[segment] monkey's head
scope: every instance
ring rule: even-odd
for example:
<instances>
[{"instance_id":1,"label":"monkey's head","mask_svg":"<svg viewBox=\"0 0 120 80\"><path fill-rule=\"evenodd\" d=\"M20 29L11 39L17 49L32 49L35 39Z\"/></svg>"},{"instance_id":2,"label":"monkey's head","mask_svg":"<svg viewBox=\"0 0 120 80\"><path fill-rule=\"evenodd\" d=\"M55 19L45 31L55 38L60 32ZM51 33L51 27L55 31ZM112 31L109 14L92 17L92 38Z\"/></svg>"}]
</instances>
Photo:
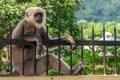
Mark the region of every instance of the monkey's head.
<instances>
[{"instance_id":1,"label":"monkey's head","mask_svg":"<svg viewBox=\"0 0 120 80\"><path fill-rule=\"evenodd\" d=\"M46 13L45 10L39 7L31 7L27 9L25 13L25 17L27 20L28 21L31 23L33 24L31 25L33 25L37 28L39 28L43 26L45 22L46 17Z\"/></svg>"}]
</instances>

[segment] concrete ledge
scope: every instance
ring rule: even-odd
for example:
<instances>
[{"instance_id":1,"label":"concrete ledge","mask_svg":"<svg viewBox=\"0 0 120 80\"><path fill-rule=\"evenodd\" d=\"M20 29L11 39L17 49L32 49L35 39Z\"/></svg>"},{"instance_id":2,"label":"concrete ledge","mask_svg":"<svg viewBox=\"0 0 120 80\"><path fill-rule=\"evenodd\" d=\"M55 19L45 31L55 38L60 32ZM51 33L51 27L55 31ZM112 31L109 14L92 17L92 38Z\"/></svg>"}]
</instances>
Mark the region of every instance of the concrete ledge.
<instances>
[{"instance_id":1,"label":"concrete ledge","mask_svg":"<svg viewBox=\"0 0 120 80\"><path fill-rule=\"evenodd\" d=\"M120 76L118 75L109 75L111 76L107 75L82 75L80 76L24 76L10 77L0 77L0 80L120 80Z\"/></svg>"}]
</instances>

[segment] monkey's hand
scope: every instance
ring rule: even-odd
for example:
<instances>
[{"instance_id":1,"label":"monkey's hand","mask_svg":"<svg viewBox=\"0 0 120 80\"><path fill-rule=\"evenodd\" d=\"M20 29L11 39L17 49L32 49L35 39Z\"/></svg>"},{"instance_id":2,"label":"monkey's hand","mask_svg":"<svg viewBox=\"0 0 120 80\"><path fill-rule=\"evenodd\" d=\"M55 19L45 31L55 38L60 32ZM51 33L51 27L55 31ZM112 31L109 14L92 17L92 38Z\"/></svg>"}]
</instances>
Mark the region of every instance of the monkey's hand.
<instances>
[{"instance_id":1,"label":"monkey's hand","mask_svg":"<svg viewBox=\"0 0 120 80\"><path fill-rule=\"evenodd\" d=\"M43 47L42 45L36 45L36 58L39 58L41 56Z\"/></svg>"},{"instance_id":2,"label":"monkey's hand","mask_svg":"<svg viewBox=\"0 0 120 80\"><path fill-rule=\"evenodd\" d=\"M70 51L73 51L74 50L76 45L74 39L73 40L72 36L68 35L69 36L66 36L65 40L69 43L71 44Z\"/></svg>"},{"instance_id":3,"label":"monkey's hand","mask_svg":"<svg viewBox=\"0 0 120 80\"><path fill-rule=\"evenodd\" d=\"M43 47L42 40L40 36L36 35L35 38L36 36L35 42L36 40L36 58L40 58L39 57L41 54Z\"/></svg>"}]
</instances>

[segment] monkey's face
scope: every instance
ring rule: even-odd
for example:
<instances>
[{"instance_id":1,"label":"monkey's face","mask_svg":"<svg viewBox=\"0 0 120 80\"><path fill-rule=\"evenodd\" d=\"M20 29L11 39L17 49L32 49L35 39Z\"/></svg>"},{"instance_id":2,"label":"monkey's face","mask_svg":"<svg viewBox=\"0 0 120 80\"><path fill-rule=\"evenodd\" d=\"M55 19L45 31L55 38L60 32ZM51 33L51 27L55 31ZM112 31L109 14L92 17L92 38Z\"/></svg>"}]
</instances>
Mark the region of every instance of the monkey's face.
<instances>
[{"instance_id":1,"label":"monkey's face","mask_svg":"<svg viewBox=\"0 0 120 80\"><path fill-rule=\"evenodd\" d=\"M34 13L34 18L37 23L42 23L43 21L43 13L39 12L35 14Z\"/></svg>"},{"instance_id":2,"label":"monkey's face","mask_svg":"<svg viewBox=\"0 0 120 80\"><path fill-rule=\"evenodd\" d=\"M38 28L39 28L45 23L46 13L44 9L37 7L31 7L27 9L26 12L25 16L29 22L36 26Z\"/></svg>"}]
</instances>

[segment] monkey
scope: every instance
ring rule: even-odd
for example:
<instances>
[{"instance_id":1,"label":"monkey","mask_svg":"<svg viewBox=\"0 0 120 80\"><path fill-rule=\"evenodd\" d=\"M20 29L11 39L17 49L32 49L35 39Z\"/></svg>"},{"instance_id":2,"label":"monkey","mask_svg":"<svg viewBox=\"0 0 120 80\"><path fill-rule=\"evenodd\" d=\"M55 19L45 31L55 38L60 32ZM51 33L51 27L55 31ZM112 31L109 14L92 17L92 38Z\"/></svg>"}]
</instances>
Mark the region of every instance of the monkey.
<instances>
[{"instance_id":1,"label":"monkey","mask_svg":"<svg viewBox=\"0 0 120 80\"><path fill-rule=\"evenodd\" d=\"M25 12L25 17L19 22L15 28L12 33L12 39L22 39L22 38L27 41L34 41L36 42L36 46L35 45L30 46L26 45L24 47L24 75L34 75L34 58L35 50L36 50L37 54L41 53L42 49L43 51L43 46L48 47L48 49L54 48L58 46L51 46L43 45L43 41L47 40L45 39L52 40L58 40L58 38L51 38L50 34L48 33L47 32L45 27L46 17L46 12L43 8L37 7L29 7ZM49 70L52 69L58 70L59 69L58 65L59 65L58 57L56 55L52 54L48 54L48 57L46 54L42 56L40 56L37 58L36 59L36 73L37 75L41 75L41 74L45 73L46 69L46 64L48 58L48 67ZM18 75L22 75L22 45L18 44L20 45L16 44L18 45L12 45L12 60L13 66L15 69L13 73L17 73ZM60 59L60 62L61 72L65 74L70 74L70 67L65 62L65 61ZM66 36L59 37L61 38L59 39L66 41L66 42L71 44L71 52L75 47L75 42L72 36L68 35ZM77 74L77 72L81 69L80 66L83 67L82 64L86 64L85 63L84 61L79 61L74 69L73 68L72 74ZM24 36L23 34L24 32ZM34 48L36 47L36 49Z\"/></svg>"}]
</instances>

